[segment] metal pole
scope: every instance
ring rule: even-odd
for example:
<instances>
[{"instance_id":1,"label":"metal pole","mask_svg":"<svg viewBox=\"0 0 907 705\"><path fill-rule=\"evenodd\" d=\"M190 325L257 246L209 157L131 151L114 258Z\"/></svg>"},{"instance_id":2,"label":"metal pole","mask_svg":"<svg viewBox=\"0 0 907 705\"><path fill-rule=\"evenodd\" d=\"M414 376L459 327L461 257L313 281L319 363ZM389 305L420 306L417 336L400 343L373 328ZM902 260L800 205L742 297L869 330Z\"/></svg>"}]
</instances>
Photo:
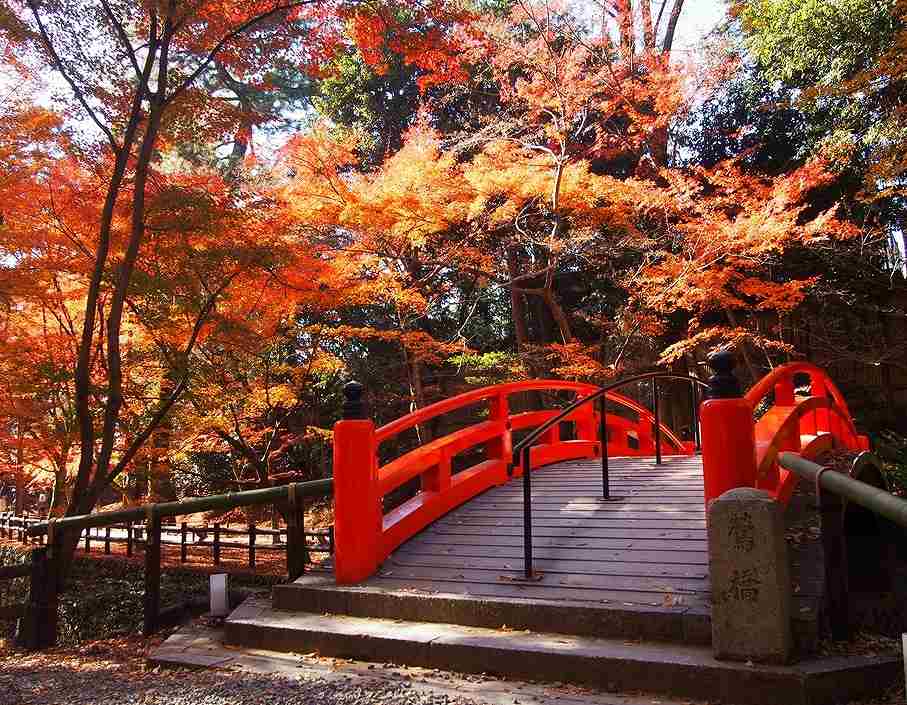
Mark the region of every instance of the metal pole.
<instances>
[{"instance_id":1,"label":"metal pole","mask_svg":"<svg viewBox=\"0 0 907 705\"><path fill-rule=\"evenodd\" d=\"M697 452L701 451L701 443L699 422L698 409L699 403L698 405L699 390L695 381L691 383L692 413L692 425L693 439L695 442L695 449Z\"/></svg>"},{"instance_id":2,"label":"metal pole","mask_svg":"<svg viewBox=\"0 0 907 705\"><path fill-rule=\"evenodd\" d=\"M524 504L524 569L525 579L530 580L533 576L532 537L531 514L531 479L530 456L530 446L526 446L523 450L523 482Z\"/></svg>"},{"instance_id":3,"label":"metal pole","mask_svg":"<svg viewBox=\"0 0 907 705\"><path fill-rule=\"evenodd\" d=\"M659 401L659 388L657 378L652 377L652 390L654 414L654 434L656 458L656 465L662 465L661 446L661 431Z\"/></svg>"},{"instance_id":4,"label":"metal pole","mask_svg":"<svg viewBox=\"0 0 907 705\"><path fill-rule=\"evenodd\" d=\"M600 427L601 449L602 481L603 499L610 499L609 475L608 440L606 418L606 397L603 393L601 400Z\"/></svg>"}]
</instances>

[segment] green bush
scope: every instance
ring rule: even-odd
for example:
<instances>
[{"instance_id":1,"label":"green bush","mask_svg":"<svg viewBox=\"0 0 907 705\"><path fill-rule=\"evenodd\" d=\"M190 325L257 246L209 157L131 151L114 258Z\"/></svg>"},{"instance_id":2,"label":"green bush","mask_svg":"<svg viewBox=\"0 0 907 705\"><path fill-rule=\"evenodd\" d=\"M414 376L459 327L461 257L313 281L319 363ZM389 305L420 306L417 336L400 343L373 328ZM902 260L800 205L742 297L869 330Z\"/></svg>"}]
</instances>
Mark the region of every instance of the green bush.
<instances>
[{"instance_id":1,"label":"green bush","mask_svg":"<svg viewBox=\"0 0 907 705\"><path fill-rule=\"evenodd\" d=\"M28 599L29 577L9 580L0 580L0 606L10 606L23 603ZM30 563L30 547L13 544L2 544L0 548L0 567L12 566ZM0 620L0 639L12 637L15 632L16 620Z\"/></svg>"},{"instance_id":2,"label":"green bush","mask_svg":"<svg viewBox=\"0 0 907 705\"><path fill-rule=\"evenodd\" d=\"M907 438L893 431L883 431L873 440L876 453L883 462L885 472L892 492L901 496L907 496Z\"/></svg>"}]
</instances>

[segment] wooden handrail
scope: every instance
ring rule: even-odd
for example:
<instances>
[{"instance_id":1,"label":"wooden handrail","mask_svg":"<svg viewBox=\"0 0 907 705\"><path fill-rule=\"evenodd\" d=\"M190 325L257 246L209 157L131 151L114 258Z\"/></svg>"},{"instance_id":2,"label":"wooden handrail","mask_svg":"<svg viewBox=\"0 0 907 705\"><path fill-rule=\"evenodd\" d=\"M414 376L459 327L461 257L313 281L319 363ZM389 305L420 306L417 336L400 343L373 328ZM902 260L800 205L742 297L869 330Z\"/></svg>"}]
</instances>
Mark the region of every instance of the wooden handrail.
<instances>
[{"instance_id":1,"label":"wooden handrail","mask_svg":"<svg viewBox=\"0 0 907 705\"><path fill-rule=\"evenodd\" d=\"M530 380L526 381L503 383L469 391L440 401L406 415L375 430L376 443L381 443L415 426L440 416L500 395L509 395L521 392L534 391L563 391L588 392L593 391L598 388L591 384L558 380Z\"/></svg>"},{"instance_id":2,"label":"wooden handrail","mask_svg":"<svg viewBox=\"0 0 907 705\"><path fill-rule=\"evenodd\" d=\"M603 396L609 400L624 404L648 420L654 420L654 414L635 402L622 395L616 394L612 390L632 383L654 379L675 379L706 386L702 381L692 377L660 372L652 372L623 379L599 388L595 388L586 396L575 401L535 430L514 447L513 453L515 465L522 449L537 441L541 435L556 424L564 420L580 407L592 403ZM670 430L662 424L660 429L682 448L683 444Z\"/></svg>"},{"instance_id":3,"label":"wooden handrail","mask_svg":"<svg viewBox=\"0 0 907 705\"><path fill-rule=\"evenodd\" d=\"M868 439L858 434L843 395L825 370L806 362L794 362L777 367L754 385L744 397L754 408L768 396L774 394L774 403L755 423L757 486L770 492L782 503L790 500L797 478L778 462L780 455L787 451L799 453L806 458L812 458L833 446L864 451L868 446ZM795 375L808 375L810 383L810 397L796 396L794 381Z\"/></svg>"},{"instance_id":4,"label":"wooden handrail","mask_svg":"<svg viewBox=\"0 0 907 705\"><path fill-rule=\"evenodd\" d=\"M851 414L843 395L825 370L813 364L805 362L792 362L780 366L774 369L750 388L744 396L755 407L768 395L774 391L777 384L788 379L793 380L793 376L799 373L808 375L813 386L819 381L831 395L836 405L840 408L842 417L846 418L855 436L857 435L856 430L853 426Z\"/></svg>"}]
</instances>

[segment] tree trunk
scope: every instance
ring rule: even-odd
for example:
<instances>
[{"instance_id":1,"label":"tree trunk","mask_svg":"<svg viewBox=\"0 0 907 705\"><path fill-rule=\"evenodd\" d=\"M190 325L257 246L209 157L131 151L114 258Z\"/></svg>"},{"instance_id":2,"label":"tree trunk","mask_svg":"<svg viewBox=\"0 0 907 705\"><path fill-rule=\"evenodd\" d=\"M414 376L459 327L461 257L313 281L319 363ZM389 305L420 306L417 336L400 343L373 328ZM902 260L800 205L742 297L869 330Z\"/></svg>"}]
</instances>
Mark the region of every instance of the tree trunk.
<instances>
[{"instance_id":1,"label":"tree trunk","mask_svg":"<svg viewBox=\"0 0 907 705\"><path fill-rule=\"evenodd\" d=\"M22 516L24 511L25 488L24 485L24 453L23 444L22 421L21 417L16 421L17 431L17 438L16 459L15 482L16 493L14 511L16 516Z\"/></svg>"},{"instance_id":2,"label":"tree trunk","mask_svg":"<svg viewBox=\"0 0 907 705\"><path fill-rule=\"evenodd\" d=\"M557 299L554 290L550 287L544 287L542 296L554 321L558 327L562 342L566 344L574 340L570 324L566 314Z\"/></svg>"},{"instance_id":3,"label":"tree trunk","mask_svg":"<svg viewBox=\"0 0 907 705\"><path fill-rule=\"evenodd\" d=\"M171 466L169 457L172 429L172 422L169 416L161 422L161 423L152 435L151 441L152 449L151 460L149 466L149 493L153 502L176 500L171 474ZM161 404L169 397L175 387L168 375L159 392L159 400Z\"/></svg>"},{"instance_id":4,"label":"tree trunk","mask_svg":"<svg viewBox=\"0 0 907 705\"><path fill-rule=\"evenodd\" d=\"M516 286L511 283L510 290L511 312L517 352L522 352L529 341L529 337L526 308L524 296ZM507 253L508 274L512 283L519 275L517 253L515 248L508 248Z\"/></svg>"},{"instance_id":5,"label":"tree trunk","mask_svg":"<svg viewBox=\"0 0 907 705\"><path fill-rule=\"evenodd\" d=\"M676 29L685 0L674 0L671 12L668 21L661 51L665 54L669 54L672 50Z\"/></svg>"},{"instance_id":6,"label":"tree trunk","mask_svg":"<svg viewBox=\"0 0 907 705\"><path fill-rule=\"evenodd\" d=\"M58 467L54 469L54 482L49 509L49 517L55 517L60 515L65 509L67 501L65 488L67 471L64 465L63 469Z\"/></svg>"},{"instance_id":7,"label":"tree trunk","mask_svg":"<svg viewBox=\"0 0 907 705\"><path fill-rule=\"evenodd\" d=\"M643 36L646 53L654 52L655 48L655 36L652 22L651 5L651 0L640 0L641 4L641 13L643 25Z\"/></svg>"}]
</instances>

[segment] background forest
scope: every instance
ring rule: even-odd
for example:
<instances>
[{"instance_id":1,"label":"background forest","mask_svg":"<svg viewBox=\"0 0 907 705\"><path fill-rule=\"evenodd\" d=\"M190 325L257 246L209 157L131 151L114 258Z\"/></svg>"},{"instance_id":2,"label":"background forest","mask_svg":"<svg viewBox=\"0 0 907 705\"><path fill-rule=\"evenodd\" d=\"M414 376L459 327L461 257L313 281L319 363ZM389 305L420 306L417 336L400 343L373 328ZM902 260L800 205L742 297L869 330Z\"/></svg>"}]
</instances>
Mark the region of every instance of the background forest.
<instances>
[{"instance_id":1,"label":"background forest","mask_svg":"<svg viewBox=\"0 0 907 705\"><path fill-rule=\"evenodd\" d=\"M696 51L676 50L678 22L697 0L417 0L275 2L268 0L0 0L0 452L7 485L50 492L53 512L83 513L108 500L202 494L329 474L331 429L340 412L342 384L352 377L363 383L378 424L478 384L549 376L599 382L658 367L705 376L704 357L719 345L736 349L746 385L786 360L805 358L829 369L865 431L894 446L907 430L907 292L904 256L907 168L907 0L740 0ZM683 424L667 400L664 418Z\"/></svg>"}]
</instances>

